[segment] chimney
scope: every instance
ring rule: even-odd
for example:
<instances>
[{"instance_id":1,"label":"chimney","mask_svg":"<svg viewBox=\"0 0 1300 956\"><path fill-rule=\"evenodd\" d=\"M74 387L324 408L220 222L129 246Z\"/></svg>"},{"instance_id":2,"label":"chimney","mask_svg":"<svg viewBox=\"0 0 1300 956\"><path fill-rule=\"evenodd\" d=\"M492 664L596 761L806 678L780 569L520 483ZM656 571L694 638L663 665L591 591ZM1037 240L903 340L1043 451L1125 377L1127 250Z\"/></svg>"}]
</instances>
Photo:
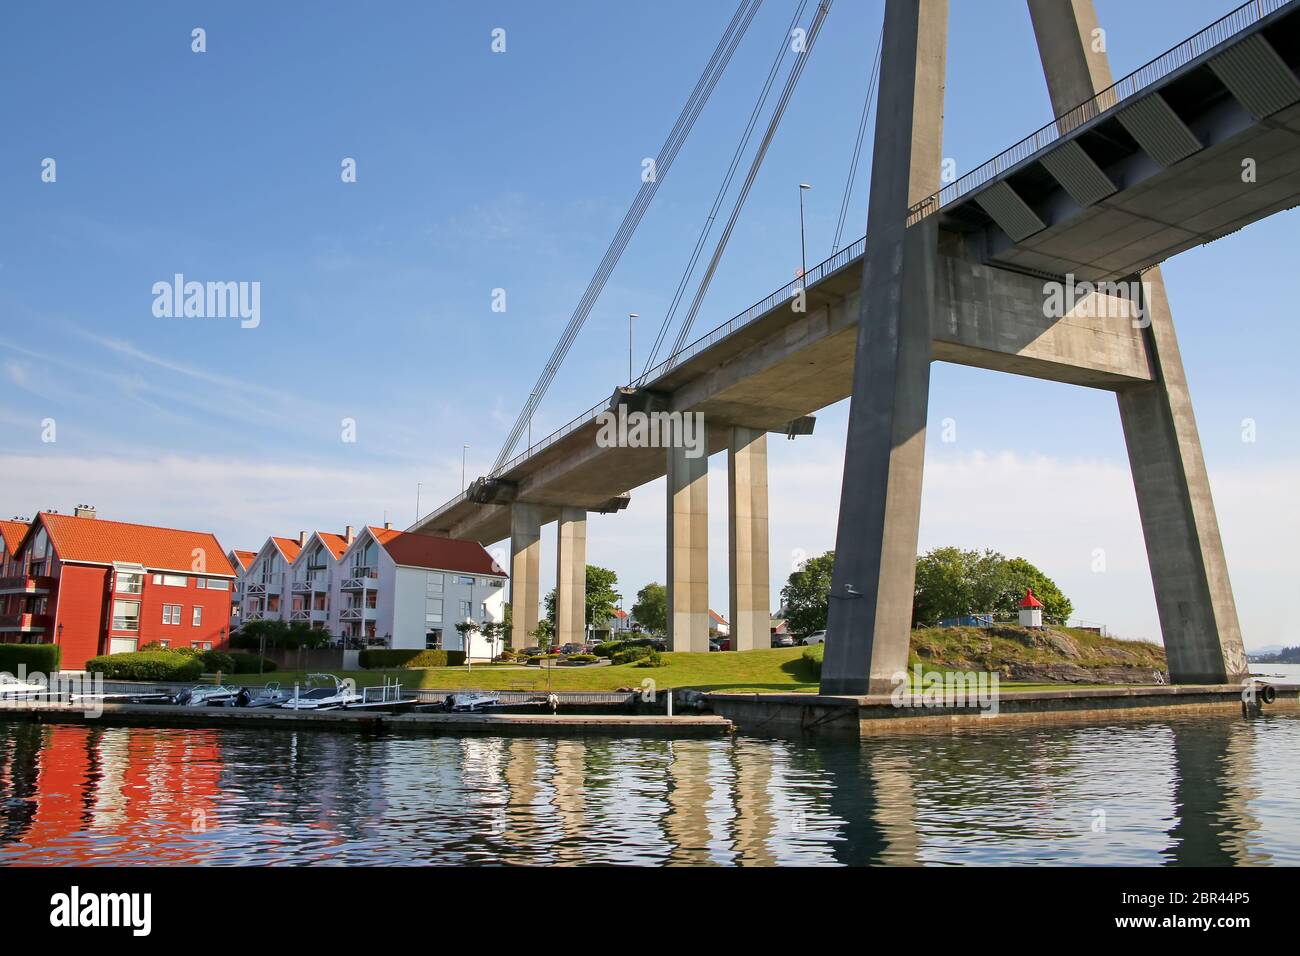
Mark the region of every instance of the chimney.
<instances>
[{"instance_id":1,"label":"chimney","mask_svg":"<svg viewBox=\"0 0 1300 956\"><path fill-rule=\"evenodd\" d=\"M300 547L305 547L308 537L308 533L305 531L300 531L298 540Z\"/></svg>"},{"instance_id":2,"label":"chimney","mask_svg":"<svg viewBox=\"0 0 1300 956\"><path fill-rule=\"evenodd\" d=\"M391 530L392 526L391 521L384 521L384 530Z\"/></svg>"},{"instance_id":3,"label":"chimney","mask_svg":"<svg viewBox=\"0 0 1300 956\"><path fill-rule=\"evenodd\" d=\"M74 513L74 517L93 519L96 517L96 510L93 505L79 504L75 506Z\"/></svg>"},{"instance_id":4,"label":"chimney","mask_svg":"<svg viewBox=\"0 0 1300 956\"><path fill-rule=\"evenodd\" d=\"M350 545L354 539L354 529L352 525L347 525L345 528L345 533L344 535L346 544Z\"/></svg>"}]
</instances>

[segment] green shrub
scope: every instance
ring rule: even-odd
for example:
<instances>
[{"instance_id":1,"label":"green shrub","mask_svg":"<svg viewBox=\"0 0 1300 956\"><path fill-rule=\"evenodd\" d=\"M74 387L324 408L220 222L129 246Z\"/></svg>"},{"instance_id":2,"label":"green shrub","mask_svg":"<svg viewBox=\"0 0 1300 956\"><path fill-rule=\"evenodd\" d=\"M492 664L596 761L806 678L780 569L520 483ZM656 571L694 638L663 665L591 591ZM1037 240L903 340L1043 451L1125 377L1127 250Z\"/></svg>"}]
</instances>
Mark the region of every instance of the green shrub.
<instances>
[{"instance_id":1,"label":"green shrub","mask_svg":"<svg viewBox=\"0 0 1300 956\"><path fill-rule=\"evenodd\" d=\"M228 674L236 671L234 659L229 653L213 650L201 651L197 656L203 666L204 672Z\"/></svg>"},{"instance_id":2,"label":"green shrub","mask_svg":"<svg viewBox=\"0 0 1300 956\"><path fill-rule=\"evenodd\" d=\"M601 657L611 657L626 646L626 642L620 641L610 641L597 644L594 650L595 654Z\"/></svg>"},{"instance_id":3,"label":"green shrub","mask_svg":"<svg viewBox=\"0 0 1300 956\"><path fill-rule=\"evenodd\" d=\"M637 644L625 648L613 654L611 658L612 663L616 665L633 663L658 653L650 644Z\"/></svg>"},{"instance_id":4,"label":"green shrub","mask_svg":"<svg viewBox=\"0 0 1300 956\"><path fill-rule=\"evenodd\" d=\"M824 653L824 644L808 645L804 649L801 656L802 660L808 662L816 674L819 679L820 677Z\"/></svg>"},{"instance_id":5,"label":"green shrub","mask_svg":"<svg viewBox=\"0 0 1300 956\"><path fill-rule=\"evenodd\" d=\"M61 647L53 644L0 644L0 671L16 675L20 666L24 666L27 674L38 673L49 675L58 670L61 658Z\"/></svg>"},{"instance_id":6,"label":"green shrub","mask_svg":"<svg viewBox=\"0 0 1300 956\"><path fill-rule=\"evenodd\" d=\"M640 667L662 667L669 664L657 650L650 649L648 653L635 661L633 666Z\"/></svg>"},{"instance_id":7,"label":"green shrub","mask_svg":"<svg viewBox=\"0 0 1300 956\"><path fill-rule=\"evenodd\" d=\"M591 663L595 662L599 659L595 654L581 653L568 655L567 660L574 663Z\"/></svg>"},{"instance_id":8,"label":"green shrub","mask_svg":"<svg viewBox=\"0 0 1300 956\"><path fill-rule=\"evenodd\" d=\"M189 681L197 680L203 672L203 663L196 657L167 650L159 650L107 655L92 658L86 664L86 672L101 673L105 679L128 680L156 680Z\"/></svg>"},{"instance_id":9,"label":"green shrub","mask_svg":"<svg viewBox=\"0 0 1300 956\"><path fill-rule=\"evenodd\" d=\"M256 654L235 651L227 654L231 661L231 673L253 673L274 671L278 666L275 662L265 658L261 658Z\"/></svg>"},{"instance_id":10,"label":"green shrub","mask_svg":"<svg viewBox=\"0 0 1300 956\"><path fill-rule=\"evenodd\" d=\"M460 666L466 661L464 651L448 650L387 649L373 649L359 652L359 662L361 667L367 669L417 668L433 667Z\"/></svg>"}]
</instances>

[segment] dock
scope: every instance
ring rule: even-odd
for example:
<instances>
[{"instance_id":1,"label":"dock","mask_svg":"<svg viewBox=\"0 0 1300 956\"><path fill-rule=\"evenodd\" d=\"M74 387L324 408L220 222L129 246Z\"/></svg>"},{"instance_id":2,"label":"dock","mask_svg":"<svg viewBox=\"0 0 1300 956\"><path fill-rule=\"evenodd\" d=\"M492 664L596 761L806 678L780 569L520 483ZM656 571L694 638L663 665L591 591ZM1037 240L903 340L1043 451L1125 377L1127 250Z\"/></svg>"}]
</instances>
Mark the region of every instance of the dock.
<instances>
[{"instance_id":1,"label":"dock","mask_svg":"<svg viewBox=\"0 0 1300 956\"><path fill-rule=\"evenodd\" d=\"M368 710L296 711L272 708L190 707L171 705L104 703L100 714L92 715L82 706L64 703L24 702L0 706L0 719L24 719L42 723L200 728L241 728L314 729L373 734L406 734L567 737L580 736L664 738L722 737L734 731L732 721L718 715L680 716L626 714L508 714L425 712L381 713Z\"/></svg>"}]
</instances>

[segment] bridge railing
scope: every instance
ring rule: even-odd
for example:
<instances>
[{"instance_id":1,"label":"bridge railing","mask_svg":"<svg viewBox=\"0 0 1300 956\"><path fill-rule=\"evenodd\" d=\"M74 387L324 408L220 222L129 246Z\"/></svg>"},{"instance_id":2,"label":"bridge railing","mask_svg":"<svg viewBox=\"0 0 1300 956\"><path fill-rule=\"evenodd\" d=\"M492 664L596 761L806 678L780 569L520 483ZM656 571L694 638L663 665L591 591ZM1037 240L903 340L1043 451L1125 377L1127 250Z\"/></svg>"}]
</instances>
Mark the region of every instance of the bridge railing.
<instances>
[{"instance_id":1,"label":"bridge railing","mask_svg":"<svg viewBox=\"0 0 1300 956\"><path fill-rule=\"evenodd\" d=\"M793 297L799 288L815 284L863 254L866 240L864 236L809 270L806 275L787 284L725 323L715 328L654 367L636 381L640 384L653 381L675 366L699 353ZM489 477L496 478L509 471L528 458L593 420L609 407L607 399L585 411L555 431L530 444L528 448L492 472Z\"/></svg>"},{"instance_id":2,"label":"bridge railing","mask_svg":"<svg viewBox=\"0 0 1300 956\"><path fill-rule=\"evenodd\" d=\"M909 211L908 226L912 225L999 176L1055 141L1151 86L1193 60L1296 0L1249 0L1203 30L1126 76L1087 101L1059 116L1037 131L915 205Z\"/></svg>"}]
</instances>

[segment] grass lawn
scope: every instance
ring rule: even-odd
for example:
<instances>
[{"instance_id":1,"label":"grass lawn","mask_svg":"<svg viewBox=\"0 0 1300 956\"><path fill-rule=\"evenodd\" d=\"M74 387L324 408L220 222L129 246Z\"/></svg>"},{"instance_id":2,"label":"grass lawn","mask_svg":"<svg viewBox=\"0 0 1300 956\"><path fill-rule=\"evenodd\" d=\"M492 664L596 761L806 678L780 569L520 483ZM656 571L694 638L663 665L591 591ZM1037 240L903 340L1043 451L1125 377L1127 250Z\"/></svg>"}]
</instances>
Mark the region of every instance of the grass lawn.
<instances>
[{"instance_id":1,"label":"grass lawn","mask_svg":"<svg viewBox=\"0 0 1300 956\"><path fill-rule=\"evenodd\" d=\"M802 658L803 646L742 652L693 653L669 652L662 654L668 665L650 669L633 665L542 668L481 665L452 667L345 672L338 676L354 679L359 687L382 684L385 677L398 679L408 688L556 691L614 691L621 687L640 688L642 680L652 679L659 690L684 687L708 691L751 693L816 693L818 677L815 666ZM226 683L253 684L274 680L287 687L305 678L304 672L278 671L262 675L231 675ZM1008 690L1040 690L1079 685L1001 683Z\"/></svg>"}]
</instances>

